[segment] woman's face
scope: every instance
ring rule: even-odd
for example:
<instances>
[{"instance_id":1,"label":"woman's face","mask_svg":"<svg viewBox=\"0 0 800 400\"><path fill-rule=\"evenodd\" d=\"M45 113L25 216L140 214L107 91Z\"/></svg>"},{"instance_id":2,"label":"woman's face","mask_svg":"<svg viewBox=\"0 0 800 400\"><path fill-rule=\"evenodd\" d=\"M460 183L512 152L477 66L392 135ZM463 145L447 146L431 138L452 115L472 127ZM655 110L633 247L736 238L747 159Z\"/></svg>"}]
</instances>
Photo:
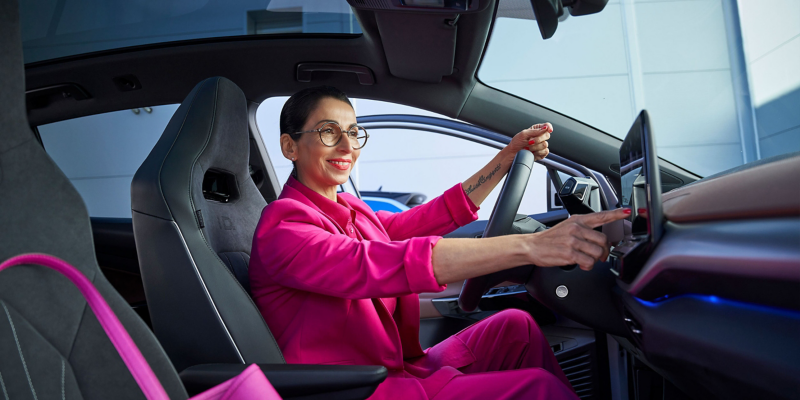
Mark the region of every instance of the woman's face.
<instances>
[{"instance_id":1,"label":"woman's face","mask_svg":"<svg viewBox=\"0 0 800 400\"><path fill-rule=\"evenodd\" d=\"M296 142L295 160L298 176L301 182L313 189L330 190L331 187L335 187L346 182L355 163L360 153L360 149L355 151L351 142L345 135L336 146L329 147L322 143L318 132L309 132L301 135L300 139ZM340 100L332 98L323 98L318 103L315 109L310 113L302 130L307 131L318 129L326 122L336 122L345 132L357 123L354 110L350 105Z\"/></svg>"}]
</instances>

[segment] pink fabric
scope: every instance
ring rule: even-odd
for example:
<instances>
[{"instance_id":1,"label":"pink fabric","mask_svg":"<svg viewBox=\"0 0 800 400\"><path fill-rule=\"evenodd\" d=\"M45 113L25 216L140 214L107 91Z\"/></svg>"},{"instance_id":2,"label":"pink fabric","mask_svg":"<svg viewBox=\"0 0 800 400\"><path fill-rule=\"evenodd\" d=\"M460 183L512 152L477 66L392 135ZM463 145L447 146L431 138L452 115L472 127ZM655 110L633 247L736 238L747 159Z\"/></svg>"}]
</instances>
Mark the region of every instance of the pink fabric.
<instances>
[{"instance_id":1,"label":"pink fabric","mask_svg":"<svg viewBox=\"0 0 800 400\"><path fill-rule=\"evenodd\" d=\"M458 375L453 378L437 392L429 394L429 398L435 400L458 400L471 399L514 400L531 399L564 400L575 400L579 397L549 372L538 368L509 370L508 371ZM392 398L390 394L387 398Z\"/></svg>"},{"instance_id":2,"label":"pink fabric","mask_svg":"<svg viewBox=\"0 0 800 400\"><path fill-rule=\"evenodd\" d=\"M291 177L279 199L269 204L263 212L254 236L249 272L253 297L289 363L383 365L391 370L403 371L405 357L417 357L424 354L419 345L419 292L439 292L446 287L437 283L432 271L431 252L440 236L425 236L443 234L477 218L477 209L466 196L459 184L426 204L401 213L373 212L364 202L349 194L340 194L336 203L312 191Z\"/></svg>"},{"instance_id":3,"label":"pink fabric","mask_svg":"<svg viewBox=\"0 0 800 400\"><path fill-rule=\"evenodd\" d=\"M453 347L467 348L473 360L468 364L458 368L460 372L466 374L534 368L540 368L552 374L567 387L571 388L569 381L561 370L549 345L535 321L527 312L515 309L508 309L497 313L476 323L427 350L425 357L407 361L406 369L412 371L416 368L431 369L431 367L452 366L464 363L451 361Z\"/></svg>"},{"instance_id":4,"label":"pink fabric","mask_svg":"<svg viewBox=\"0 0 800 400\"><path fill-rule=\"evenodd\" d=\"M61 273L73 282L85 298L87 302L114 346L148 400L161 399L168 400L168 396L147 362L129 335L107 303L86 276L65 261L51 255L31 253L19 255L11 258L0 264L0 271L16 265L29 264L35 264L48 267Z\"/></svg>"},{"instance_id":5,"label":"pink fabric","mask_svg":"<svg viewBox=\"0 0 800 400\"><path fill-rule=\"evenodd\" d=\"M249 269L253 296L289 363L385 365L389 370L389 377L378 388L370 399L540 398L555 399L577 399L534 320L525 312L514 310L504 311L476 324L426 351L419 347L419 299L416 293L442 291L444 287L436 283L431 267L431 250L442 235L476 219L476 209L459 184L424 205L402 213L372 212L368 206L353 196L339 193L336 203L312 191L291 177L279 198L266 207L256 230Z\"/></svg>"},{"instance_id":6,"label":"pink fabric","mask_svg":"<svg viewBox=\"0 0 800 400\"><path fill-rule=\"evenodd\" d=\"M427 350L425 355L405 362L405 378L417 379L427 397L417 398L446 399L480 398L505 399L577 399L568 380L561 370L547 342L532 317L524 311L509 308L476 323ZM382 384L370 399L393 399L393 384L386 387ZM402 379L398 376L390 379Z\"/></svg>"},{"instance_id":7,"label":"pink fabric","mask_svg":"<svg viewBox=\"0 0 800 400\"><path fill-rule=\"evenodd\" d=\"M239 399L280 400L281 398L256 364L252 364L241 373L235 377L204 392L190 398L189 400L234 400Z\"/></svg>"}]
</instances>

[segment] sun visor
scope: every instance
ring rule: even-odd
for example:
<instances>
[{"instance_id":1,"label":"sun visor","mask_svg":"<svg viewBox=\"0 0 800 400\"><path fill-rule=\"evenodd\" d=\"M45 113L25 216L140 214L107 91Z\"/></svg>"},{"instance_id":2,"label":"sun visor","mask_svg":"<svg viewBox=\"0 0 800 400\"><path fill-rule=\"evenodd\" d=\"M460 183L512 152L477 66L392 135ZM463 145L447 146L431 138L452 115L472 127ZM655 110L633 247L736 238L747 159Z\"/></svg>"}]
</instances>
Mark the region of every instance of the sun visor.
<instances>
[{"instance_id":1,"label":"sun visor","mask_svg":"<svg viewBox=\"0 0 800 400\"><path fill-rule=\"evenodd\" d=\"M386 13L375 13L376 21L391 74L397 77L412 80L431 83L439 83L443 77L453 73L457 31L457 14L416 14L411 19L407 13Z\"/></svg>"}]
</instances>

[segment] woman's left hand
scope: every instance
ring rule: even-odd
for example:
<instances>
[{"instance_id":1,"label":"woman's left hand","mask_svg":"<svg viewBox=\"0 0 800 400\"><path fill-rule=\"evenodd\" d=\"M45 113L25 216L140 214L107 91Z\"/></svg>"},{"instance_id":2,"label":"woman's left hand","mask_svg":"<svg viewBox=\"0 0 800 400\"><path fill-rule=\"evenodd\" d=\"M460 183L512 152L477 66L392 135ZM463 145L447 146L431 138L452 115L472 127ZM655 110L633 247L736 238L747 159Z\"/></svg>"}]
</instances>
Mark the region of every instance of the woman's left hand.
<instances>
[{"instance_id":1,"label":"woman's left hand","mask_svg":"<svg viewBox=\"0 0 800 400\"><path fill-rule=\"evenodd\" d=\"M513 137L510 143L505 147L515 156L518 151L525 149L531 151L534 155L536 161L543 159L549 154L548 143L547 141L553 131L553 126L549 123L544 123L540 124L536 124L520 132Z\"/></svg>"}]
</instances>

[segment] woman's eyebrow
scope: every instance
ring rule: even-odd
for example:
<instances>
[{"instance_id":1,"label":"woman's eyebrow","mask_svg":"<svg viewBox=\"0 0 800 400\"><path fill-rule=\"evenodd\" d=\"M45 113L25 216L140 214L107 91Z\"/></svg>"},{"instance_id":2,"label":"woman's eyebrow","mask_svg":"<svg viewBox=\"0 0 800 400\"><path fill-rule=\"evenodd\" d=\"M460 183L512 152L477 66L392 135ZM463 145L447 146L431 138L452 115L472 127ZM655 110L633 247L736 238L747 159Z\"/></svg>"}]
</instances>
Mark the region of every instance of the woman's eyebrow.
<instances>
[{"instance_id":1,"label":"woman's eyebrow","mask_svg":"<svg viewBox=\"0 0 800 400\"><path fill-rule=\"evenodd\" d=\"M322 123L329 123L327 122L335 123L341 126L341 124L337 121L328 119L325 119L318 121L316 125L318 125ZM348 128L348 130L353 128L353 127L357 126L357 121L356 123L352 123Z\"/></svg>"}]
</instances>

